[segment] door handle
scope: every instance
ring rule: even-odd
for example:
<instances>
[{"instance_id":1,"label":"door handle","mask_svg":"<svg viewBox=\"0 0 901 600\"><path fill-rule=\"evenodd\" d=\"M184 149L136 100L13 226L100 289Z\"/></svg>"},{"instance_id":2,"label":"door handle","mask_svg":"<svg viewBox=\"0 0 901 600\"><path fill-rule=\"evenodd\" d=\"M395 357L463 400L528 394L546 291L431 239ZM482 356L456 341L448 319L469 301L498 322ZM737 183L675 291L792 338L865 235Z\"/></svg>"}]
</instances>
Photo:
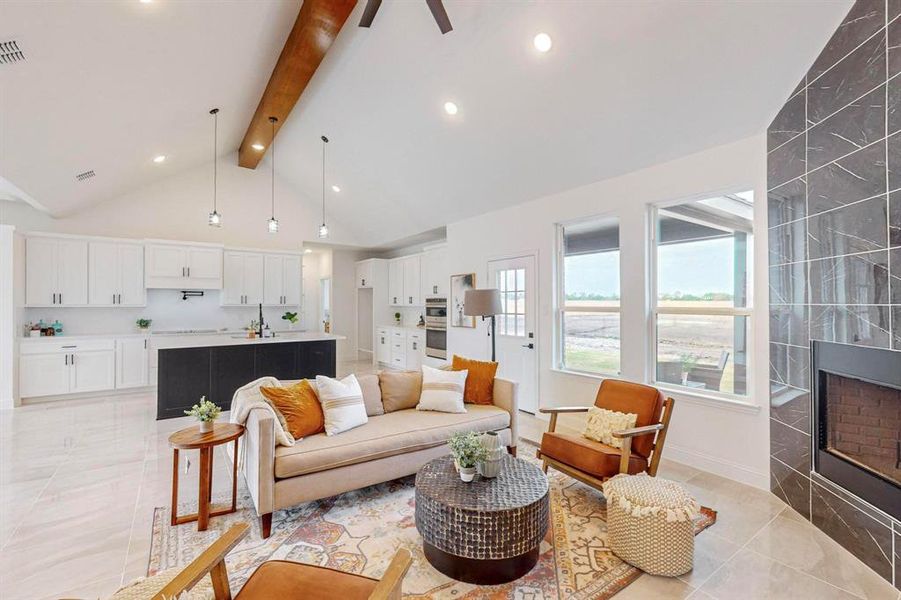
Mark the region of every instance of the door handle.
<instances>
[{"instance_id":1,"label":"door handle","mask_svg":"<svg viewBox=\"0 0 901 600\"><path fill-rule=\"evenodd\" d=\"M529 343L529 344L522 345L523 348L534 349L534 345L533 343Z\"/></svg>"}]
</instances>

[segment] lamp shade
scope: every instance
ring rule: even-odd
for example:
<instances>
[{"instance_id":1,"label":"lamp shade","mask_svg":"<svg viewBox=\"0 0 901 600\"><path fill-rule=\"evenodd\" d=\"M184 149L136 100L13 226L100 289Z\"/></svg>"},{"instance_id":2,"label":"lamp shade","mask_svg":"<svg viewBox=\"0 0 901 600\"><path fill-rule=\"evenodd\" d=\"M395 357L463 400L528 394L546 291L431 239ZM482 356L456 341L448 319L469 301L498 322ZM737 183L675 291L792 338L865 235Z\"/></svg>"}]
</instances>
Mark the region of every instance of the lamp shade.
<instances>
[{"instance_id":1,"label":"lamp shade","mask_svg":"<svg viewBox=\"0 0 901 600\"><path fill-rule=\"evenodd\" d=\"M474 289L465 291L464 302L464 315L469 316L487 316L501 314L503 311L501 303L500 292L496 289Z\"/></svg>"}]
</instances>

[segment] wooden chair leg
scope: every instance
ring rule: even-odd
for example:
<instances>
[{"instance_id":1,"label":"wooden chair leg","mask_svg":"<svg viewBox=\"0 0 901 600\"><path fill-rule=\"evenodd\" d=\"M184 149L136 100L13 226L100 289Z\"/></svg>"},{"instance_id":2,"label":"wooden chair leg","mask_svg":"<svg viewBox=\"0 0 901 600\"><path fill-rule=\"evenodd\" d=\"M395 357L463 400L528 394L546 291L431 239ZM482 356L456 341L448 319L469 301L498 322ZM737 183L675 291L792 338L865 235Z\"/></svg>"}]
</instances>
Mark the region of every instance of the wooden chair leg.
<instances>
[{"instance_id":1,"label":"wooden chair leg","mask_svg":"<svg viewBox=\"0 0 901 600\"><path fill-rule=\"evenodd\" d=\"M268 513L261 515L261 534L263 539L269 538L271 534L272 520L272 513Z\"/></svg>"},{"instance_id":2,"label":"wooden chair leg","mask_svg":"<svg viewBox=\"0 0 901 600\"><path fill-rule=\"evenodd\" d=\"M547 474L549 467L549 465L547 461L543 461L542 469L543 473Z\"/></svg>"},{"instance_id":3,"label":"wooden chair leg","mask_svg":"<svg viewBox=\"0 0 901 600\"><path fill-rule=\"evenodd\" d=\"M224 558L211 569L210 574L215 600L231 600L232 598L228 578L225 560Z\"/></svg>"},{"instance_id":4,"label":"wooden chair leg","mask_svg":"<svg viewBox=\"0 0 901 600\"><path fill-rule=\"evenodd\" d=\"M507 447L508 451L511 456L516 457L517 455L517 446L513 445L514 446L509 446Z\"/></svg>"}]
</instances>

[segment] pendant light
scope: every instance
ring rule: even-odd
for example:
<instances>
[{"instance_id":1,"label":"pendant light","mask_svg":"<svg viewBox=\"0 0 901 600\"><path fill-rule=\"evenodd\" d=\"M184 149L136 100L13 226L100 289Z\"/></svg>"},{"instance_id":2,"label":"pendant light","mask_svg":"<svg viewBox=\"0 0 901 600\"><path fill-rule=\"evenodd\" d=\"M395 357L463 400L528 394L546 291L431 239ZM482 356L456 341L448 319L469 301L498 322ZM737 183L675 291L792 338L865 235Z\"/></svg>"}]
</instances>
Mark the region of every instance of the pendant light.
<instances>
[{"instance_id":1,"label":"pendant light","mask_svg":"<svg viewBox=\"0 0 901 600\"><path fill-rule=\"evenodd\" d=\"M213 211L209 213L208 222L209 226L214 227L221 227L222 221L222 216L217 210L217 144L218 122L218 108L210 109L210 113L214 118L214 154L213 158L214 178Z\"/></svg>"},{"instance_id":2,"label":"pendant light","mask_svg":"<svg viewBox=\"0 0 901 600\"><path fill-rule=\"evenodd\" d=\"M325 181L326 169L326 146L329 141L326 136L320 136L323 143L322 148L322 224L320 225L318 234L319 238L327 238L329 234L329 231L325 221L325 203L326 185Z\"/></svg>"},{"instance_id":3,"label":"pendant light","mask_svg":"<svg viewBox=\"0 0 901 600\"><path fill-rule=\"evenodd\" d=\"M278 121L276 117L270 116L269 120L272 126L272 134L270 146L271 154L271 169L272 173L271 192L271 216L268 222L268 232L273 234L278 232L279 225L278 221L275 217L275 212L274 208L275 202L275 194L274 190L275 186L275 123Z\"/></svg>"}]
</instances>

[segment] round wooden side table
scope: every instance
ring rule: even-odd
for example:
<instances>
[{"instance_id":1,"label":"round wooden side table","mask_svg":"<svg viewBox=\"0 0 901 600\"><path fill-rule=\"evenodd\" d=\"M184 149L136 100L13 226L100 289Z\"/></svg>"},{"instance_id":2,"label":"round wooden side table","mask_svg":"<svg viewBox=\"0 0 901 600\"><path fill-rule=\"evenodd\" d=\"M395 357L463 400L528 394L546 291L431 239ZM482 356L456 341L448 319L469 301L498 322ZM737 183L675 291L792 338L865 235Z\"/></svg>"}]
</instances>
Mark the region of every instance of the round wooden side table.
<instances>
[{"instance_id":1,"label":"round wooden side table","mask_svg":"<svg viewBox=\"0 0 901 600\"><path fill-rule=\"evenodd\" d=\"M245 433L245 426L231 423L214 423L212 431L203 433L197 425L177 431L169 436L169 444L173 449L173 464L171 526L197 521L197 531L206 531L210 517L236 512L237 485L238 439ZM199 462L199 482L198 513L179 516L177 512L178 502L178 492L179 450L188 450L198 448L200 457ZM211 505L214 446L234 441L234 450L232 496L231 506L227 508L212 509Z\"/></svg>"}]
</instances>

